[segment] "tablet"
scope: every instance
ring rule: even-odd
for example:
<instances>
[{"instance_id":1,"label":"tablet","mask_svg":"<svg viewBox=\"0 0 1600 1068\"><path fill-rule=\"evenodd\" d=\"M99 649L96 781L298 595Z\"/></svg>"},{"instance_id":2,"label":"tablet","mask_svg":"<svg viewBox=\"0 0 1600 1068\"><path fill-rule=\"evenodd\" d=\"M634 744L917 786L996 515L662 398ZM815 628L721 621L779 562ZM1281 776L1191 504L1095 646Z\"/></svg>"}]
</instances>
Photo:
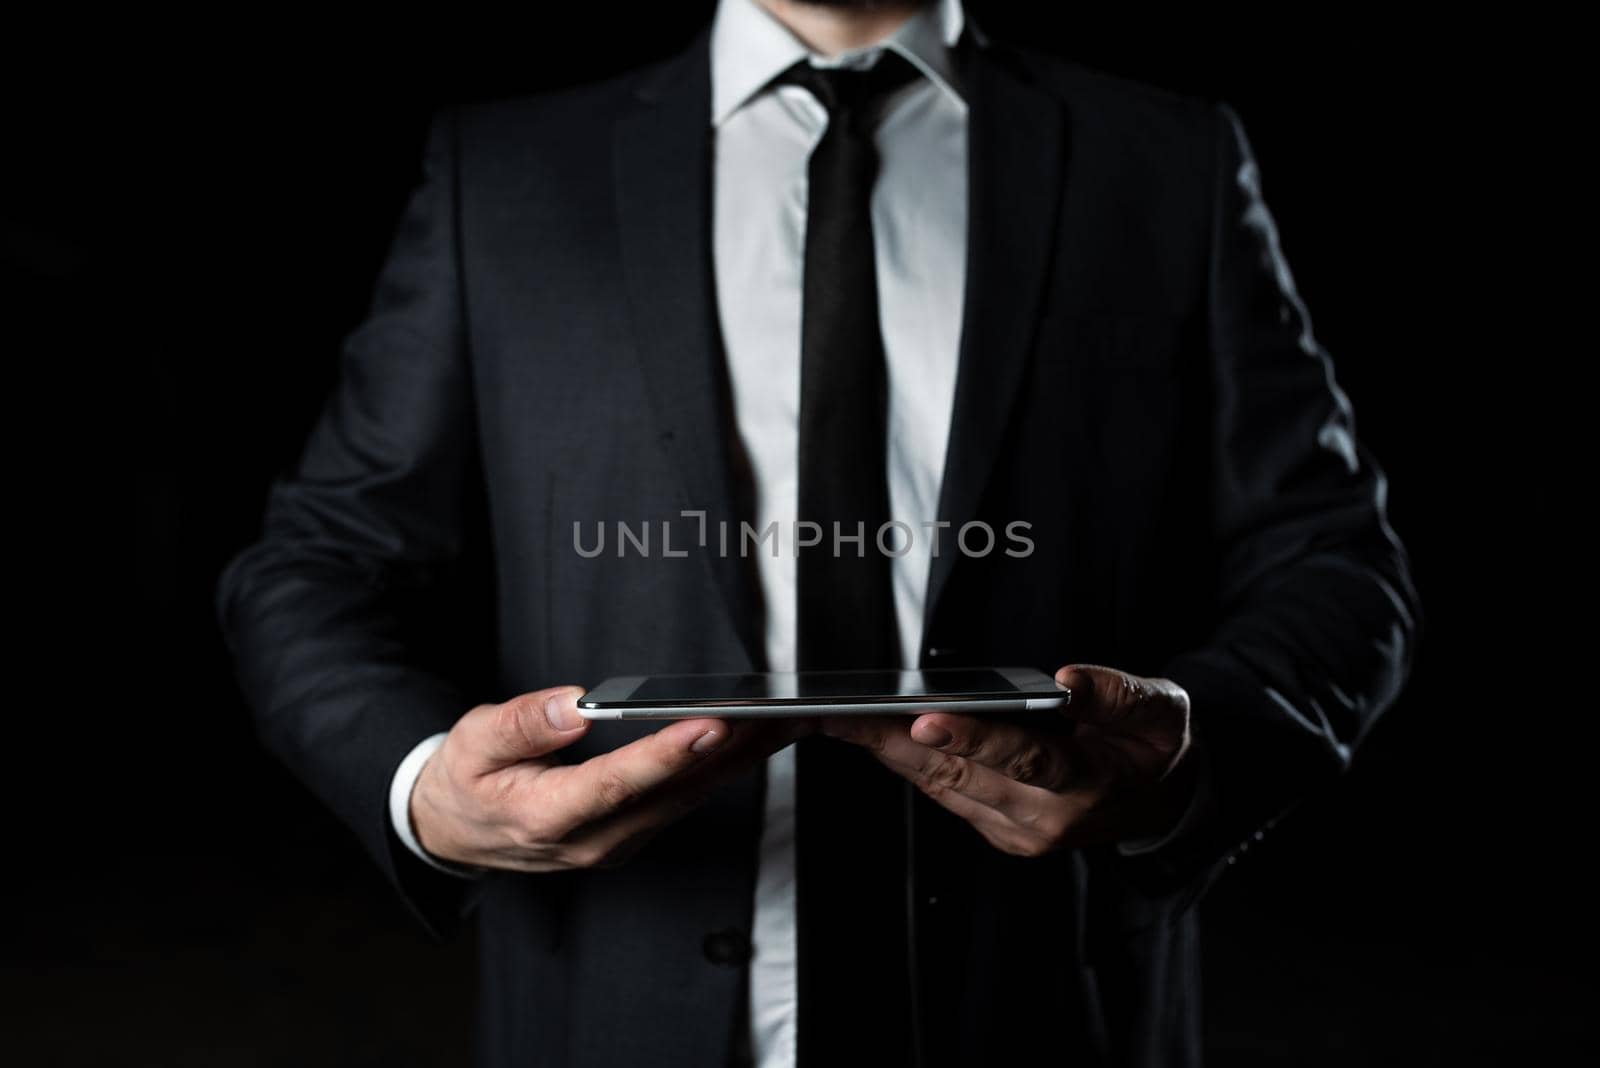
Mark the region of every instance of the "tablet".
<instances>
[{"instance_id":1,"label":"tablet","mask_svg":"<svg viewBox=\"0 0 1600 1068\"><path fill-rule=\"evenodd\" d=\"M970 713L1006 713L1058 708L1070 702L1070 691L1032 667L909 669L780 673L651 675L610 678L587 693L577 703L581 714L590 719L675 719L709 717L795 717L848 714L918 714L935 709Z\"/></svg>"}]
</instances>

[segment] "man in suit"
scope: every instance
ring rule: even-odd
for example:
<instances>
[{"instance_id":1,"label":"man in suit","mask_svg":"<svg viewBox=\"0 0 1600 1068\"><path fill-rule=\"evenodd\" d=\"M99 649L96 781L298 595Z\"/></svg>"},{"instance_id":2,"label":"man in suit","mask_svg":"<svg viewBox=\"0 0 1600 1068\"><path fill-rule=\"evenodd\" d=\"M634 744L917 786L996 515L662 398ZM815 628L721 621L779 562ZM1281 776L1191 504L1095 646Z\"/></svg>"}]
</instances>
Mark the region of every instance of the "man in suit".
<instances>
[{"instance_id":1,"label":"man in suit","mask_svg":"<svg viewBox=\"0 0 1600 1068\"><path fill-rule=\"evenodd\" d=\"M1248 141L1235 112L990 40L956 4L724 0L711 26L671 60L575 90L439 110L365 322L345 340L339 381L295 468L273 483L262 537L228 564L217 609L264 739L357 833L419 919L442 938L469 914L481 931L480 1058L484 1064L989 1064L1044 1057L1079 1064L1195 1064L1199 1056L1195 902L1219 872L1312 787L1335 776L1405 680L1419 616L1404 550L1386 521L1384 475L1363 445L1281 255ZM1044 666L1072 693L1065 710L1001 724L948 713L807 722L588 723L575 713L576 685L625 674L1005 664ZM433 654L472 576L484 578L493 645L482 672L448 671Z\"/></svg>"}]
</instances>

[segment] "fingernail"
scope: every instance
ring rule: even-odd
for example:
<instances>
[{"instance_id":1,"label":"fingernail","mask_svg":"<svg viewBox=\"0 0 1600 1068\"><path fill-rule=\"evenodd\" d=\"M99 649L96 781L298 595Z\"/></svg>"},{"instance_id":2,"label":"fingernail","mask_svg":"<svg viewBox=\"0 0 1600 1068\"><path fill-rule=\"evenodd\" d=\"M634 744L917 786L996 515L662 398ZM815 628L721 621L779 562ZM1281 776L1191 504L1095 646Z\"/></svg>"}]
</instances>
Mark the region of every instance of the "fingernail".
<instances>
[{"instance_id":1,"label":"fingernail","mask_svg":"<svg viewBox=\"0 0 1600 1068\"><path fill-rule=\"evenodd\" d=\"M922 744L939 749L954 740L951 732L935 724L929 723L920 725L914 731L914 738Z\"/></svg>"},{"instance_id":2,"label":"fingernail","mask_svg":"<svg viewBox=\"0 0 1600 1068\"><path fill-rule=\"evenodd\" d=\"M716 729L706 731L697 737L690 747L691 751L700 754L710 753L720 745L725 735Z\"/></svg>"},{"instance_id":3,"label":"fingernail","mask_svg":"<svg viewBox=\"0 0 1600 1068\"><path fill-rule=\"evenodd\" d=\"M549 698L545 705L546 718L552 728L558 731L569 731L582 726L585 721L579 714L576 705L576 690L564 690Z\"/></svg>"}]
</instances>

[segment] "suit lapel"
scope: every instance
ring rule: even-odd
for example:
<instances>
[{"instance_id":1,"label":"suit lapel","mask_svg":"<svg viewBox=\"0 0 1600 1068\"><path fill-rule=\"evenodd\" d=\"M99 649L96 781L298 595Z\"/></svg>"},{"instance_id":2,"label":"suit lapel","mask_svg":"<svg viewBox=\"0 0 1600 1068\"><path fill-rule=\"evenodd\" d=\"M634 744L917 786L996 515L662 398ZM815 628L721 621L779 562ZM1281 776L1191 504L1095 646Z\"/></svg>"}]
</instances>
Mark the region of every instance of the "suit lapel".
<instances>
[{"instance_id":1,"label":"suit lapel","mask_svg":"<svg viewBox=\"0 0 1600 1068\"><path fill-rule=\"evenodd\" d=\"M728 521L734 538L743 512L733 470L734 425L715 302L711 230L712 134L710 122L709 32L707 28L681 53L639 84L635 108L616 121L613 140L614 178L623 265L636 349L652 402L663 448L673 456L683 481L688 509L706 512L707 546L689 550L707 561L753 666L765 663L756 588L736 554L718 554L717 522ZM697 535L700 526L692 521L683 528Z\"/></svg>"},{"instance_id":2,"label":"suit lapel","mask_svg":"<svg viewBox=\"0 0 1600 1068\"><path fill-rule=\"evenodd\" d=\"M969 207L966 290L953 419L941 489L939 519L951 522L951 536L975 516L1004 436L1034 336L1044 282L1056 236L1056 220L1066 152L1066 117L1061 102L1008 69L989 48L965 44L965 83L970 87L969 136ZM930 624L959 552L943 551L931 563L924 626Z\"/></svg>"}]
</instances>

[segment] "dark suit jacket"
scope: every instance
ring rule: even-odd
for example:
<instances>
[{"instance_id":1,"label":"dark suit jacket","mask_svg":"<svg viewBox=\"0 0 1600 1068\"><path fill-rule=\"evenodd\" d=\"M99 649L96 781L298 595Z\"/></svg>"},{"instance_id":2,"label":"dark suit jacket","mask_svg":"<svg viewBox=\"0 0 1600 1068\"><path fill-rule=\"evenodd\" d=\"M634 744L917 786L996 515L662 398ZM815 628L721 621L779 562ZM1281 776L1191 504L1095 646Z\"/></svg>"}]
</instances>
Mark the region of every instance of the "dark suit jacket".
<instances>
[{"instance_id":1,"label":"dark suit jacket","mask_svg":"<svg viewBox=\"0 0 1600 1068\"><path fill-rule=\"evenodd\" d=\"M703 32L681 56L571 91L442 109L431 118L422 170L361 324L344 342L340 378L296 466L272 484L262 538L233 558L219 582L218 612L264 740L353 828L423 922L444 937L469 903L481 934L481 1058L484 1064L721 1065L745 995L740 946L749 929L763 775L752 771L618 869L490 878L470 895L405 852L388 826L386 787L403 753L480 701L618 674L760 669L762 610L749 562L695 549L686 559L574 552L572 523L673 522L673 547L694 546L701 510L712 524L747 514L712 295L708 38ZM953 523L1030 521L1031 557L940 555L930 576L924 665L1101 663L1177 680L1192 696L1195 737L1210 761L1212 789L1198 821L1174 842L1146 857L1088 849L1028 860L1001 854L924 798L915 816L928 1063L1014 1064L1030 1054L1070 1064L1193 1064L1199 1055L1195 900L1219 871L1310 788L1343 770L1357 741L1397 693L1412 659L1419 614L1404 552L1385 519L1385 476L1362 445L1279 252L1246 136L1233 110L988 42L964 56L971 110L969 275L955 412L939 514ZM441 662L432 643L470 603L482 604L489 653L475 671ZM580 759L652 728L600 724L567 755ZM480 581L483 601L458 596Z\"/></svg>"}]
</instances>

